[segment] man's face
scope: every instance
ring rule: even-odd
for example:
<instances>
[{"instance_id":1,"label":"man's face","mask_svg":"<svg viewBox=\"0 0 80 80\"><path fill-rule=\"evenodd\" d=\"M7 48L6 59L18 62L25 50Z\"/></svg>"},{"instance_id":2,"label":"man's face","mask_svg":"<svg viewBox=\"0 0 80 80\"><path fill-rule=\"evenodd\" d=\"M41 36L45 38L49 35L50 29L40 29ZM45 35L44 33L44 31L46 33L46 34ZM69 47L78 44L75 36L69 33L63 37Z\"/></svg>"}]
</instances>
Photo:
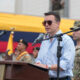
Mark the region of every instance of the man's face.
<instances>
[{"instance_id":1,"label":"man's face","mask_svg":"<svg viewBox=\"0 0 80 80\"><path fill-rule=\"evenodd\" d=\"M53 35L58 31L59 27L59 22L56 21L55 16L51 15L47 15L49 16L45 16L44 21L43 23L45 28L48 34L49 33L51 35Z\"/></svg>"},{"instance_id":2,"label":"man's face","mask_svg":"<svg viewBox=\"0 0 80 80\"><path fill-rule=\"evenodd\" d=\"M80 40L80 31L77 31L73 32L73 39L76 40Z\"/></svg>"},{"instance_id":3,"label":"man's face","mask_svg":"<svg viewBox=\"0 0 80 80\"><path fill-rule=\"evenodd\" d=\"M17 46L17 49L20 50L27 48L26 47L24 44L19 42Z\"/></svg>"}]
</instances>

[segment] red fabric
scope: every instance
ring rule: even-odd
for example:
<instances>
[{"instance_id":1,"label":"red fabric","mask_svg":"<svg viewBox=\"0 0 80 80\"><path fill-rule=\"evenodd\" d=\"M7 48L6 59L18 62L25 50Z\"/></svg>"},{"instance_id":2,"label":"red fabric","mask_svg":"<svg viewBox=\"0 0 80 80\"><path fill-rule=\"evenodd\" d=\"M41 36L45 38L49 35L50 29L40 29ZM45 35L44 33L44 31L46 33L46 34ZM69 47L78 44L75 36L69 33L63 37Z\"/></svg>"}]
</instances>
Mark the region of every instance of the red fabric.
<instances>
[{"instance_id":1,"label":"red fabric","mask_svg":"<svg viewBox=\"0 0 80 80\"><path fill-rule=\"evenodd\" d=\"M0 53L5 52L6 52L8 42L6 41L0 41ZM26 50L30 53L32 53L34 47L40 47L40 43L38 43L34 46L32 46L32 43L28 43L29 46ZM14 51L17 45L17 42L14 42L13 45L13 49Z\"/></svg>"}]
</instances>

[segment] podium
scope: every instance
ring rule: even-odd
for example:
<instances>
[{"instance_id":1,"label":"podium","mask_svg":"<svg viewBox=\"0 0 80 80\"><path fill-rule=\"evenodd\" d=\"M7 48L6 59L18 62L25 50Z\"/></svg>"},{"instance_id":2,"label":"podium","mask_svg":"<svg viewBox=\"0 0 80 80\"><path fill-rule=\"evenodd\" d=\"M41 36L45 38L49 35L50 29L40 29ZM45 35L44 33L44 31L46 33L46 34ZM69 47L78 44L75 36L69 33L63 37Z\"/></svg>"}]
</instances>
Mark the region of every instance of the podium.
<instances>
[{"instance_id":1,"label":"podium","mask_svg":"<svg viewBox=\"0 0 80 80\"><path fill-rule=\"evenodd\" d=\"M36 66L35 65L23 62L19 62L7 61L0 61L0 71L1 69L0 74L0 80L49 80L48 71L47 69Z\"/></svg>"}]
</instances>

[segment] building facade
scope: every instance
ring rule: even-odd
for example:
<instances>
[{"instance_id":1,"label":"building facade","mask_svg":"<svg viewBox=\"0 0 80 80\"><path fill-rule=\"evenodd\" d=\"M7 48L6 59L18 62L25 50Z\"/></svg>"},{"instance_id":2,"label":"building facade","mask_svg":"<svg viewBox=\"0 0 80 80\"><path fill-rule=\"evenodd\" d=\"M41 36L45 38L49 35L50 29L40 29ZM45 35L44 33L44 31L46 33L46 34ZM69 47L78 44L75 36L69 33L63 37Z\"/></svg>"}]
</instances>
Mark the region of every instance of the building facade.
<instances>
[{"instance_id":1,"label":"building facade","mask_svg":"<svg viewBox=\"0 0 80 80\"><path fill-rule=\"evenodd\" d=\"M51 7L52 3L52 0L0 0L0 12L11 13L18 14L22 14L36 16L43 16L43 12L44 13L48 11L52 10L52 5ZM80 8L80 0L63 0L64 2L64 9L60 10L60 12L61 16L65 18L76 19L80 19L79 16L80 18L80 10L79 12Z\"/></svg>"}]
</instances>

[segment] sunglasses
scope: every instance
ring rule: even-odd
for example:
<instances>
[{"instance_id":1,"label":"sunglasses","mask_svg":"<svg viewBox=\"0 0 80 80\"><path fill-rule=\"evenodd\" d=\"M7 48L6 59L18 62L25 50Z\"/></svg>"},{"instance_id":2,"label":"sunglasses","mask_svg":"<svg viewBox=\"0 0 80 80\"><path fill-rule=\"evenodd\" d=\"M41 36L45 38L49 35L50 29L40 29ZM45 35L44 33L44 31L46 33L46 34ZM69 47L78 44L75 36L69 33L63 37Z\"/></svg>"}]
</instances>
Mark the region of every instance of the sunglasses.
<instances>
[{"instance_id":1,"label":"sunglasses","mask_svg":"<svg viewBox=\"0 0 80 80\"><path fill-rule=\"evenodd\" d=\"M46 21L43 21L42 25L43 24L45 27L47 22L48 25L51 25L52 23L52 21L50 20Z\"/></svg>"}]
</instances>

